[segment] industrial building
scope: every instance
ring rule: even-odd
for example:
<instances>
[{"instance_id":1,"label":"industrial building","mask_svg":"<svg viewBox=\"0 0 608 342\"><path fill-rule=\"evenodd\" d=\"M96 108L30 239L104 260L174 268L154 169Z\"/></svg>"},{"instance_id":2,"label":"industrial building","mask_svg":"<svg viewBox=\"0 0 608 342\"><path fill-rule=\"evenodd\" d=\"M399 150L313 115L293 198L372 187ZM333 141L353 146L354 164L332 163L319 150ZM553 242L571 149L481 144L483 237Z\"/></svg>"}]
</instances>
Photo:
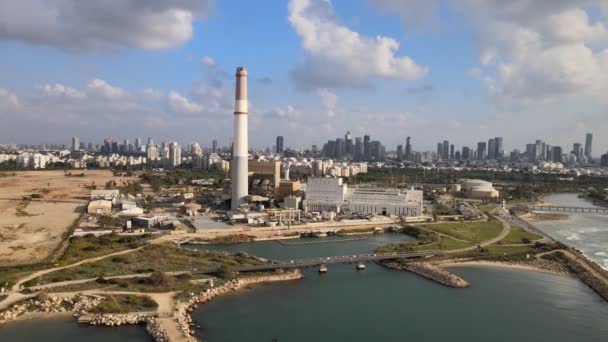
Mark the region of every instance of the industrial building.
<instances>
[{"instance_id":1,"label":"industrial building","mask_svg":"<svg viewBox=\"0 0 608 342\"><path fill-rule=\"evenodd\" d=\"M306 199L303 201L304 211L333 211L337 212L348 211L352 213L389 215L406 216L421 216L423 211L423 195L422 191L410 189L411 190L395 189L371 188L348 188L347 184L343 183L342 178L309 178L306 187Z\"/></svg>"}]
</instances>

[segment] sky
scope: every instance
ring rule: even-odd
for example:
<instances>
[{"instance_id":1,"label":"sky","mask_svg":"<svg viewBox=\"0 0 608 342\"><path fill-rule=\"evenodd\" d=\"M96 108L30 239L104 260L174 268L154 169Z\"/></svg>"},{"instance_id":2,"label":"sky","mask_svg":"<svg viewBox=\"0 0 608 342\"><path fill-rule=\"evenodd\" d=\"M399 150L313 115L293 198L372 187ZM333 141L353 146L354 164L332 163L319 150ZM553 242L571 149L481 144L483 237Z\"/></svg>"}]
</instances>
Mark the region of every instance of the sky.
<instances>
[{"instance_id":1,"label":"sky","mask_svg":"<svg viewBox=\"0 0 608 342\"><path fill-rule=\"evenodd\" d=\"M505 149L525 149L525 144L541 139L569 150L574 142L584 143L584 133L594 132L594 157L608 151L608 0L289 0L248 1L226 0L117 0L95 1L65 0L0 0L0 143L69 143L72 136L99 144L104 138L129 139L153 137L155 141L199 142L207 146L214 139L227 146L232 138L235 67L242 65L249 69L249 135L251 147L273 146L276 135L285 135L285 146L306 148L344 135L348 129L355 136L369 134L392 150L411 136L414 150L434 150L437 141L448 140L458 148L503 135Z\"/></svg>"}]
</instances>

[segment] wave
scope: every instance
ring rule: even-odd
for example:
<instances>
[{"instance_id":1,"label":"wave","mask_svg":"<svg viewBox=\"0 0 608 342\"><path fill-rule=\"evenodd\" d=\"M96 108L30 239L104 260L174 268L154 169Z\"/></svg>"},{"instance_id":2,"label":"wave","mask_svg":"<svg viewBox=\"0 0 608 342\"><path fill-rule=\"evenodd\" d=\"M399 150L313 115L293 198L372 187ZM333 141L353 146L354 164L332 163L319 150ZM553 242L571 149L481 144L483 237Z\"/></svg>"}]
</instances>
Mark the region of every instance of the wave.
<instances>
[{"instance_id":1,"label":"wave","mask_svg":"<svg viewBox=\"0 0 608 342\"><path fill-rule=\"evenodd\" d=\"M571 234L570 236L566 237L567 240L572 241L578 241L580 240L580 236L576 233Z\"/></svg>"}]
</instances>

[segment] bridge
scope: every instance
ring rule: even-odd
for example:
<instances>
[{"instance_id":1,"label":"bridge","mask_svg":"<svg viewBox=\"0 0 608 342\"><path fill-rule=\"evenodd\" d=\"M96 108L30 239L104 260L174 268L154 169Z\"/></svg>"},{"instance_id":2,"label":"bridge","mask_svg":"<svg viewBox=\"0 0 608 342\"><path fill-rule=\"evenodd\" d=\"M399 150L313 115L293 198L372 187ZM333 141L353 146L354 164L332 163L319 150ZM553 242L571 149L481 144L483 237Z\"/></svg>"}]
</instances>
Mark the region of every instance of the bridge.
<instances>
[{"instance_id":1,"label":"bridge","mask_svg":"<svg viewBox=\"0 0 608 342\"><path fill-rule=\"evenodd\" d=\"M446 251L433 250L431 251L404 253L374 254L364 254L354 255L336 256L307 259L292 260L287 262L276 262L258 265L235 267L234 270L239 272L258 271L263 271L279 269L286 269L319 266L323 264L336 264L340 263L344 264L349 263L360 263L371 261L378 261L395 259L416 258L431 255L442 254L448 252L454 252L454 250ZM219 267L215 267L213 268L201 269L192 273L200 274L213 273L218 271Z\"/></svg>"},{"instance_id":2,"label":"bridge","mask_svg":"<svg viewBox=\"0 0 608 342\"><path fill-rule=\"evenodd\" d=\"M535 205L531 205L527 208L532 211L552 212L575 213L582 213L604 215L608 215L608 208L594 207L581 207L559 206Z\"/></svg>"}]
</instances>

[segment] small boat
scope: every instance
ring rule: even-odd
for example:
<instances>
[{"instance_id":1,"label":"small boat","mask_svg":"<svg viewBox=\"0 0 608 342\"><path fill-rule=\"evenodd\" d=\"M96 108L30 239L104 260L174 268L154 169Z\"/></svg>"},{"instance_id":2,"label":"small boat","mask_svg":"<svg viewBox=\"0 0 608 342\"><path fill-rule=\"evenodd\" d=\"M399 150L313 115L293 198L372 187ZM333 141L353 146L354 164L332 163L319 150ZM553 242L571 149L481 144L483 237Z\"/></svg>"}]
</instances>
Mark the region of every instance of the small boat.
<instances>
[{"instance_id":1,"label":"small boat","mask_svg":"<svg viewBox=\"0 0 608 342\"><path fill-rule=\"evenodd\" d=\"M325 273L329 270L328 269L325 264L322 264L319 269L319 273Z\"/></svg>"},{"instance_id":2,"label":"small boat","mask_svg":"<svg viewBox=\"0 0 608 342\"><path fill-rule=\"evenodd\" d=\"M356 267L357 270L362 270L366 268L366 265L363 263L361 262L357 264Z\"/></svg>"}]
</instances>

